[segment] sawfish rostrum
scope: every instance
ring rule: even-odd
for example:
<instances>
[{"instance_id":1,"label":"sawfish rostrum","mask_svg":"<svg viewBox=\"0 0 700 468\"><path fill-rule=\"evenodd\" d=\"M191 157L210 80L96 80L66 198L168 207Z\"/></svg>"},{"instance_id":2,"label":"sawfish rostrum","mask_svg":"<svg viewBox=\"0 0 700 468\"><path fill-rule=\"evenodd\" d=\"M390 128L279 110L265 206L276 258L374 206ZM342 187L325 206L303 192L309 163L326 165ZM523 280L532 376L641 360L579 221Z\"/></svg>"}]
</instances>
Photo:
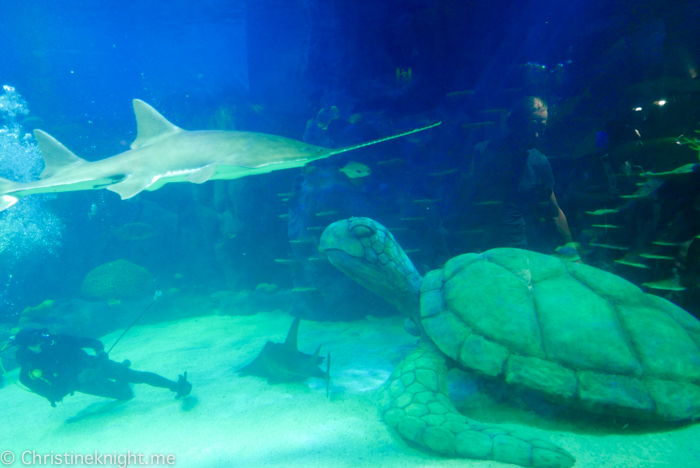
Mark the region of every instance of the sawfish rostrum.
<instances>
[{"instance_id":1,"label":"sawfish rostrum","mask_svg":"<svg viewBox=\"0 0 700 468\"><path fill-rule=\"evenodd\" d=\"M136 99L133 103L137 124L137 138L127 151L99 161L89 162L77 156L49 134L41 130L33 131L46 165L37 182L21 183L0 178L0 211L9 208L25 196L33 194L105 189L115 192L123 199L131 198L144 190L154 191L169 183L182 182L203 183L209 180L227 180L289 168L300 167L312 161L424 130L439 125L439 123L400 134L345 148L330 149L279 136L252 132L224 131L186 131L176 126L143 101Z\"/></svg>"}]
</instances>

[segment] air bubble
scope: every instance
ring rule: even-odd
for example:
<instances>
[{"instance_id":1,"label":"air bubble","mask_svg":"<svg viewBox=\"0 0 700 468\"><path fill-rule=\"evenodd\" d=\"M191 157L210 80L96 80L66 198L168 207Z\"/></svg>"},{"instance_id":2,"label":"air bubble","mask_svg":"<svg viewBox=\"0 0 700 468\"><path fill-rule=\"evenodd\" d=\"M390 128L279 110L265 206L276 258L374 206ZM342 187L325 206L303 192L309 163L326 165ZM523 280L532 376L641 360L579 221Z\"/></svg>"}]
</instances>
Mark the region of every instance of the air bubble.
<instances>
[{"instance_id":1,"label":"air bubble","mask_svg":"<svg viewBox=\"0 0 700 468\"><path fill-rule=\"evenodd\" d=\"M13 261L31 255L48 253L57 256L60 247L63 224L57 216L44 207L45 201L56 195L32 195L22 200L12 207L0 213L0 259L4 261L11 257ZM0 127L0 177L21 182L36 180L44 167L43 160L35 140L30 134L25 134L16 119L18 115L25 115L29 113L26 102L12 86L5 85L1 88L5 91L0 96L0 118L4 126Z\"/></svg>"}]
</instances>

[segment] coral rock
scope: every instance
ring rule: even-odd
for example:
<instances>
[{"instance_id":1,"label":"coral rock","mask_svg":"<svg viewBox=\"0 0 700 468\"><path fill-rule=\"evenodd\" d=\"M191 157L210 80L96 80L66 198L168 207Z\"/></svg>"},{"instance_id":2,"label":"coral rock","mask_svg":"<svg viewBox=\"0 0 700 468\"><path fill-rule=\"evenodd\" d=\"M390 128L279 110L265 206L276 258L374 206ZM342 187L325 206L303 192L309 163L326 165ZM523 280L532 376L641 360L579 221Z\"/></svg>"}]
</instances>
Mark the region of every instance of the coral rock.
<instances>
[{"instance_id":1,"label":"coral rock","mask_svg":"<svg viewBox=\"0 0 700 468\"><path fill-rule=\"evenodd\" d=\"M91 298L106 300L123 300L143 297L153 292L153 277L146 269L126 260L117 260L99 266L88 273L82 284L82 294Z\"/></svg>"}]
</instances>

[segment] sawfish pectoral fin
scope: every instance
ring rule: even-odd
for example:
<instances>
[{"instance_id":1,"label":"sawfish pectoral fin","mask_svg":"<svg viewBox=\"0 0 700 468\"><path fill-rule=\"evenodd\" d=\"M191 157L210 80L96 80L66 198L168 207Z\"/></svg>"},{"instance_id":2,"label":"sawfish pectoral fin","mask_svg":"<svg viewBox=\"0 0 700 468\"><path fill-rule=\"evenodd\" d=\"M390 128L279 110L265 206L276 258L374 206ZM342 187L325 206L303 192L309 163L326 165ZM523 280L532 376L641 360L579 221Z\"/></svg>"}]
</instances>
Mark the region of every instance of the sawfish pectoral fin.
<instances>
[{"instance_id":1,"label":"sawfish pectoral fin","mask_svg":"<svg viewBox=\"0 0 700 468\"><path fill-rule=\"evenodd\" d=\"M105 188L120 195L121 199L125 200L133 197L153 184L158 179L144 177L128 176L122 181Z\"/></svg>"},{"instance_id":2,"label":"sawfish pectoral fin","mask_svg":"<svg viewBox=\"0 0 700 468\"><path fill-rule=\"evenodd\" d=\"M210 164L194 171L189 174L186 178L186 180L193 183L200 184L208 181L216 172L217 168L217 164Z\"/></svg>"}]
</instances>

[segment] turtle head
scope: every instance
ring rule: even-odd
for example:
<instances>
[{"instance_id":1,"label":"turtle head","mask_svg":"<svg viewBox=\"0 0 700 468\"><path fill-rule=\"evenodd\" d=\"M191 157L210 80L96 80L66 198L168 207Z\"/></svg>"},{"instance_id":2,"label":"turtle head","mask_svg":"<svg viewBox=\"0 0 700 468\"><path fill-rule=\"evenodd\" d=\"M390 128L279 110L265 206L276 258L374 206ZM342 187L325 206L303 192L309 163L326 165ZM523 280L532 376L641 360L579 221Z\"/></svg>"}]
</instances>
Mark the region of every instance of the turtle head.
<instances>
[{"instance_id":1,"label":"turtle head","mask_svg":"<svg viewBox=\"0 0 700 468\"><path fill-rule=\"evenodd\" d=\"M333 265L364 287L378 294L400 310L404 315L411 316L418 310L420 290L422 278L406 254L396 241L391 233L381 224L368 218L351 218L333 223L325 229L321 237L319 249L326 254Z\"/></svg>"}]
</instances>

